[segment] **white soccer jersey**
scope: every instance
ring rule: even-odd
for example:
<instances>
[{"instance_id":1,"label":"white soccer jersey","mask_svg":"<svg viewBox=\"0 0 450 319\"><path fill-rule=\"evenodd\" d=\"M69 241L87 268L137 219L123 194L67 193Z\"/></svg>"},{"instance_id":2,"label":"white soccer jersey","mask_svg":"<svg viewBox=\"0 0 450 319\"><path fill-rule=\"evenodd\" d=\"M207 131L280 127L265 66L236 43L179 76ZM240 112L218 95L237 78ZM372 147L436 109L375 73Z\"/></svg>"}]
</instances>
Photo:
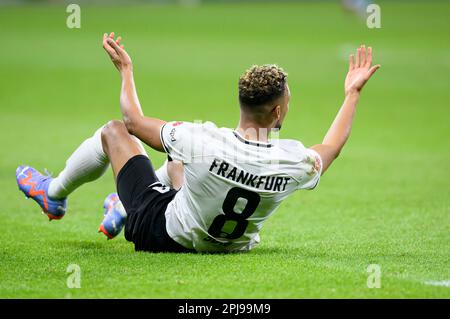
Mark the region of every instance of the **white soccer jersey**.
<instances>
[{"instance_id":1,"label":"white soccer jersey","mask_svg":"<svg viewBox=\"0 0 450 319\"><path fill-rule=\"evenodd\" d=\"M300 142L292 140L275 140L265 143L246 140L238 132L228 128L219 128L210 122L199 124L184 122L168 122L161 129L161 141L167 153L174 159L184 162L184 184L175 197L169 204L165 213L167 233L176 241L185 247L199 251L228 251L249 250L259 242L259 233L265 220L273 213L284 199L297 189L312 189L318 184L323 164L318 153L303 146Z\"/></svg>"}]
</instances>

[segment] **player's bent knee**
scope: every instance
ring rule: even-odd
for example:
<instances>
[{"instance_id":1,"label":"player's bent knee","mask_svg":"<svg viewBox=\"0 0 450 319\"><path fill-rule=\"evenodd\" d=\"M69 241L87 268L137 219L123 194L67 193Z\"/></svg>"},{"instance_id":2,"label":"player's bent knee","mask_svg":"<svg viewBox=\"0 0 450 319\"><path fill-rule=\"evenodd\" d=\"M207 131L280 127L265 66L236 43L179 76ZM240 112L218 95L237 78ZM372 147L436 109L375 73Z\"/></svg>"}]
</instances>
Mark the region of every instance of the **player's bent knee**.
<instances>
[{"instance_id":1,"label":"player's bent knee","mask_svg":"<svg viewBox=\"0 0 450 319\"><path fill-rule=\"evenodd\" d=\"M123 122L119 120L111 120L103 127L102 132L102 136L107 139L109 138L113 138L118 137L118 136L128 132Z\"/></svg>"},{"instance_id":2,"label":"player's bent knee","mask_svg":"<svg viewBox=\"0 0 450 319\"><path fill-rule=\"evenodd\" d=\"M117 141L121 138L119 137L124 135L124 134L128 135L128 132L123 122L118 120L111 120L104 126L101 132L102 143L104 147L108 148L108 145L115 141Z\"/></svg>"}]
</instances>

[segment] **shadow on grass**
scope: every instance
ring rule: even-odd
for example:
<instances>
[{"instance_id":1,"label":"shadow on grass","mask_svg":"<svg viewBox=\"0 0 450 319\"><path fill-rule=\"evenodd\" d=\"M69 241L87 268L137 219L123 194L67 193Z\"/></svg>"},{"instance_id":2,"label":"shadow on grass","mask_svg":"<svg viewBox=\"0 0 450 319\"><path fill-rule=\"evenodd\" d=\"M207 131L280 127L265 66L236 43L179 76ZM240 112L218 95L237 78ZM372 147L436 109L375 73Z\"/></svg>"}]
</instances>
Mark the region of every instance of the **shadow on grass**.
<instances>
[{"instance_id":1,"label":"shadow on grass","mask_svg":"<svg viewBox=\"0 0 450 319\"><path fill-rule=\"evenodd\" d=\"M132 243L124 241L118 241L114 242L108 241L103 242L88 240L60 240L58 244L60 248L67 249L82 250L87 252L92 251L102 251L105 253L111 252L117 254L119 251L126 254L149 255L156 255L163 254L168 255L191 256L260 256L301 255L311 257L311 251L307 251L303 249L295 247L258 247L250 251L226 252L193 252L183 253L161 252L144 252L142 251L136 252ZM318 257L324 254L318 252L314 255Z\"/></svg>"}]
</instances>

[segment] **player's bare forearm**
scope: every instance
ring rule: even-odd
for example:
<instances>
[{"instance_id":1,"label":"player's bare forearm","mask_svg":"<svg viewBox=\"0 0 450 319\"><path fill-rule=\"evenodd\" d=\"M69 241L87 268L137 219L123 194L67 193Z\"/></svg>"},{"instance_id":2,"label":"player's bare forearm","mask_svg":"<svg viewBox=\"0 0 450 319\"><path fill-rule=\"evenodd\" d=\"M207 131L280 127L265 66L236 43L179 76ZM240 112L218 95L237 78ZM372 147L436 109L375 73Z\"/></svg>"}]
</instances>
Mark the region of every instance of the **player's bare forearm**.
<instances>
[{"instance_id":1,"label":"player's bare forearm","mask_svg":"<svg viewBox=\"0 0 450 319\"><path fill-rule=\"evenodd\" d=\"M133 75L132 66L131 66L125 68L120 71L122 82L120 97L121 112L122 112L124 122L128 127L132 127L133 123L138 122L144 115L138 98Z\"/></svg>"},{"instance_id":2,"label":"player's bare forearm","mask_svg":"<svg viewBox=\"0 0 450 319\"><path fill-rule=\"evenodd\" d=\"M372 48L370 47L366 50L365 45L357 49L356 60L353 55L350 55L349 70L345 82L345 100L327 133L324 138L322 144L315 145L311 147L321 155L323 165L322 174L326 171L333 161L337 158L349 137L351 131L353 120L355 114L361 91L365 84L381 65L372 66Z\"/></svg>"},{"instance_id":3,"label":"player's bare forearm","mask_svg":"<svg viewBox=\"0 0 450 319\"><path fill-rule=\"evenodd\" d=\"M349 93L345 98L344 102L339 111L336 117L324 138L322 144L315 145L311 148L318 152L321 156L323 164L322 174L326 171L331 164L338 156L345 144L350 134L353 120L360 94L358 91L353 93Z\"/></svg>"},{"instance_id":4,"label":"player's bare forearm","mask_svg":"<svg viewBox=\"0 0 450 319\"><path fill-rule=\"evenodd\" d=\"M359 92L352 92L348 93L335 119L329 129L323 140L323 144L333 146L336 148L336 157L345 144L350 134L352 126L354 116L356 111L356 107L359 100L360 94Z\"/></svg>"},{"instance_id":5,"label":"player's bare forearm","mask_svg":"<svg viewBox=\"0 0 450 319\"><path fill-rule=\"evenodd\" d=\"M154 118L145 117L142 110L138 97L134 80L132 63L131 59L120 43L121 38L114 39L114 32L109 35L105 34L103 38L103 47L120 73L122 80L120 99L121 110L124 122L129 132L154 149L162 152L164 151L160 137L160 130L165 121Z\"/></svg>"},{"instance_id":6,"label":"player's bare forearm","mask_svg":"<svg viewBox=\"0 0 450 319\"><path fill-rule=\"evenodd\" d=\"M120 99L121 110L124 123L130 133L137 137L145 143L154 149L163 152L164 150L160 138L160 130L162 125L166 123L165 121L159 119L146 117L144 116L138 97L134 81L132 66L121 71L122 83Z\"/></svg>"}]
</instances>

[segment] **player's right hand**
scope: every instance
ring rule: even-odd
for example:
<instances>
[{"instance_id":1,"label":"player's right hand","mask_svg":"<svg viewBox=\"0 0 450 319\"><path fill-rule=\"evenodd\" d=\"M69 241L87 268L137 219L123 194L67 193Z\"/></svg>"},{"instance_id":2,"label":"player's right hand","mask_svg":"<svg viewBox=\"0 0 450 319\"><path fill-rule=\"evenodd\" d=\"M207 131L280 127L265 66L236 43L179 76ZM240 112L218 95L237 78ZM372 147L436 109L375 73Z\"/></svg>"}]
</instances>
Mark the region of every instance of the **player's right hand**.
<instances>
[{"instance_id":1,"label":"player's right hand","mask_svg":"<svg viewBox=\"0 0 450 319\"><path fill-rule=\"evenodd\" d=\"M124 49L124 45L120 44L121 38L120 36L114 39L114 32L112 32L108 35L106 32L103 36L103 47L111 59L116 68L121 72L132 69L132 62L130 57Z\"/></svg>"}]
</instances>

